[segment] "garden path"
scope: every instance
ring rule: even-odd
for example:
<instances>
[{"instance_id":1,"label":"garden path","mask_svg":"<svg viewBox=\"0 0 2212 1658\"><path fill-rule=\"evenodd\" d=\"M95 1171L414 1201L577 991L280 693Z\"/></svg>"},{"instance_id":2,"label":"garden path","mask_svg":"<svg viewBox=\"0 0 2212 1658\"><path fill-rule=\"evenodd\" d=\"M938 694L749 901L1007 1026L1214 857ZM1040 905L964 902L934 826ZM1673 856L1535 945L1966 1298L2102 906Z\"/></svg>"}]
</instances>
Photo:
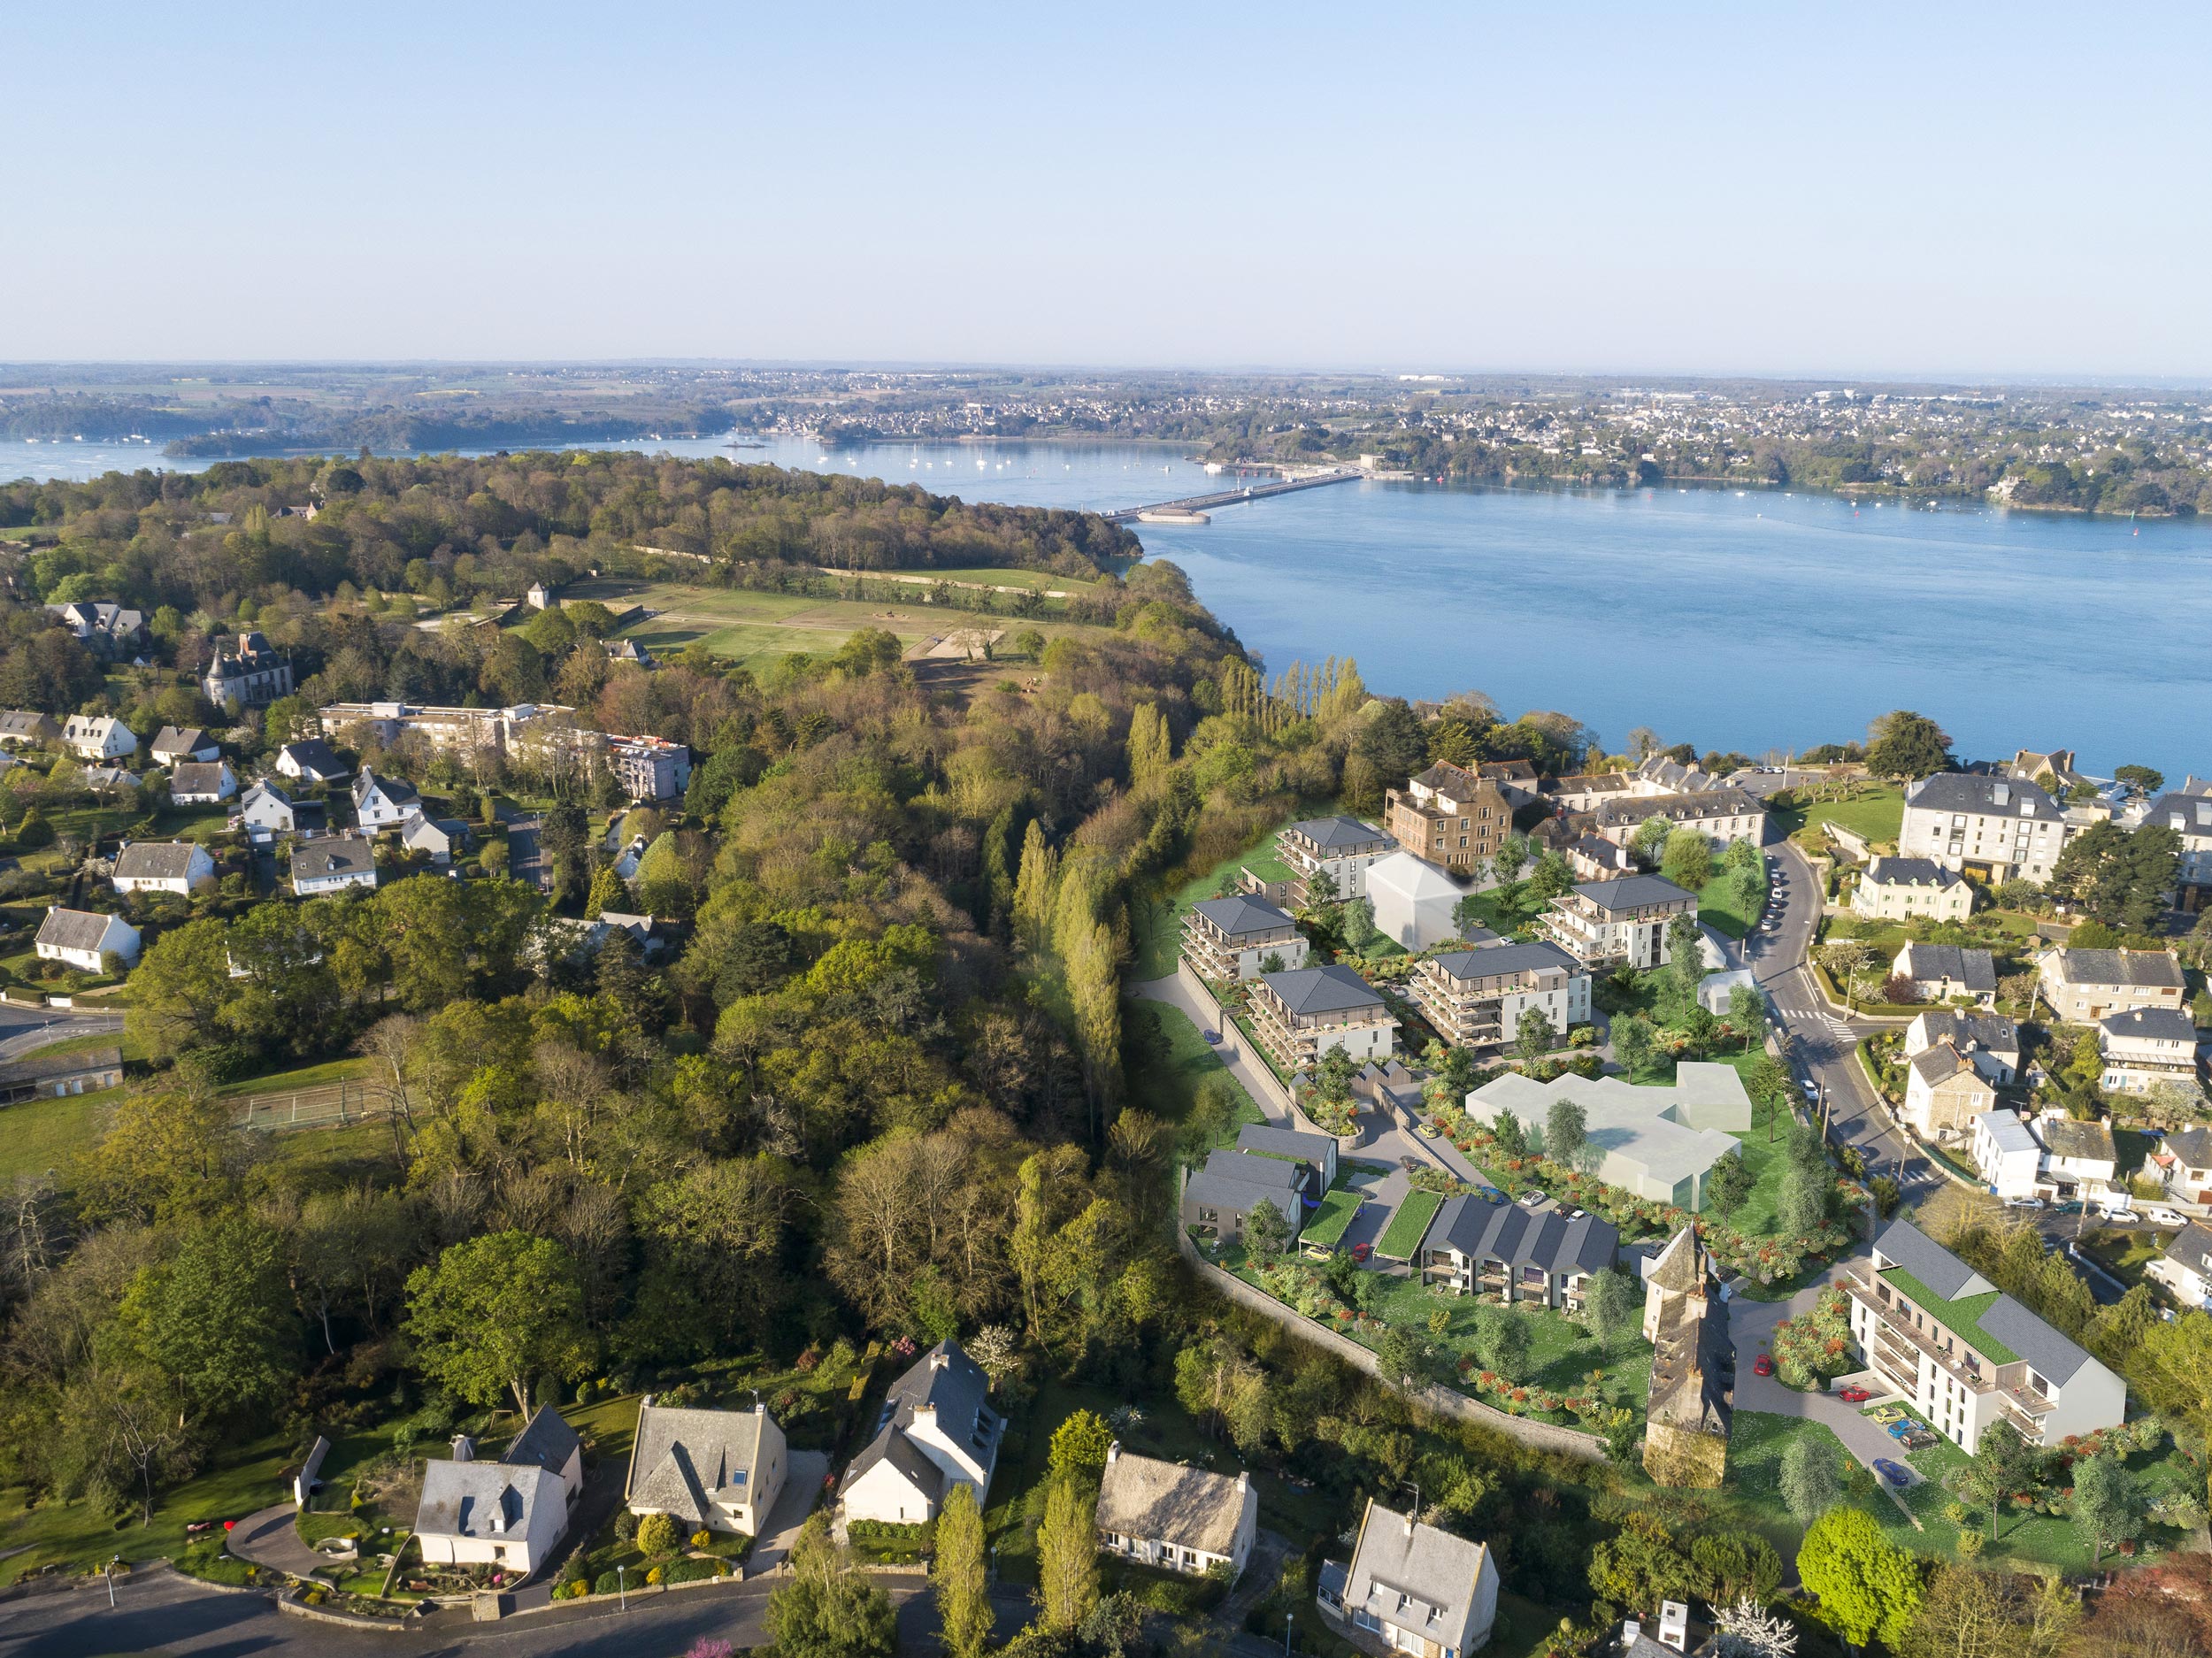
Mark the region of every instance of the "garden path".
<instances>
[{"instance_id":1,"label":"garden path","mask_svg":"<svg viewBox=\"0 0 2212 1658\"><path fill-rule=\"evenodd\" d=\"M227 1552L249 1562L298 1577L305 1577L329 1565L327 1559L315 1554L301 1540L295 1522L298 1509L296 1502L286 1501L258 1511L236 1524L225 1540Z\"/></svg>"}]
</instances>

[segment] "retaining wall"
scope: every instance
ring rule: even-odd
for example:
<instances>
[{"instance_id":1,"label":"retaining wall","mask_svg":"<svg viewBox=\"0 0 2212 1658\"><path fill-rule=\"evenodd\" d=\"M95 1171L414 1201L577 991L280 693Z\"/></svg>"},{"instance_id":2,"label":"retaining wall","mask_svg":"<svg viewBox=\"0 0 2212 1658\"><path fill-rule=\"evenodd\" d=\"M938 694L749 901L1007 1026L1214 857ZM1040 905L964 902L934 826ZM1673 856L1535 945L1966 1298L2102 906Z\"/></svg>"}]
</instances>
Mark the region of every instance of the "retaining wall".
<instances>
[{"instance_id":1,"label":"retaining wall","mask_svg":"<svg viewBox=\"0 0 2212 1658\"><path fill-rule=\"evenodd\" d=\"M1486 1427L1536 1448L1588 1461L1604 1460L1603 1442L1594 1434L1511 1415L1450 1389L1432 1384L1408 1392L1408 1397L1436 1412ZM1379 1362L1374 1352L1284 1305L1265 1293L1202 1258L1187 1233L1177 1229L1178 1247L1207 1283L1242 1306L1263 1315L1365 1373L1380 1378Z\"/></svg>"}]
</instances>

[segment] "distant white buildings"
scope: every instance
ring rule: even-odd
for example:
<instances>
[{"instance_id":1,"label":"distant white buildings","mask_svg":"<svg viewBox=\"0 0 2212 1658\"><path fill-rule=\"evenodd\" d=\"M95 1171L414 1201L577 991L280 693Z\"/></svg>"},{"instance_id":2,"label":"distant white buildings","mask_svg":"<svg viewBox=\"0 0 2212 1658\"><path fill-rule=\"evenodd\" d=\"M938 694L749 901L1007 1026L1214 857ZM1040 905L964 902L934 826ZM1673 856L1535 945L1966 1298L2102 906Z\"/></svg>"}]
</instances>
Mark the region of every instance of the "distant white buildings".
<instances>
[{"instance_id":1,"label":"distant white buildings","mask_svg":"<svg viewBox=\"0 0 2212 1658\"><path fill-rule=\"evenodd\" d=\"M1367 897L1372 905L1376 929L1410 953L1417 953L1461 933L1453 914L1463 892L1440 867L1403 851L1377 860L1366 870Z\"/></svg>"},{"instance_id":2,"label":"distant white buildings","mask_svg":"<svg viewBox=\"0 0 2212 1658\"><path fill-rule=\"evenodd\" d=\"M2028 1120L2010 1109L1994 1109L1973 1119L1970 1152L1978 1171L1999 1198L2102 1196L2118 1186L2116 1145L2108 1124L2075 1122L2055 1110Z\"/></svg>"}]
</instances>

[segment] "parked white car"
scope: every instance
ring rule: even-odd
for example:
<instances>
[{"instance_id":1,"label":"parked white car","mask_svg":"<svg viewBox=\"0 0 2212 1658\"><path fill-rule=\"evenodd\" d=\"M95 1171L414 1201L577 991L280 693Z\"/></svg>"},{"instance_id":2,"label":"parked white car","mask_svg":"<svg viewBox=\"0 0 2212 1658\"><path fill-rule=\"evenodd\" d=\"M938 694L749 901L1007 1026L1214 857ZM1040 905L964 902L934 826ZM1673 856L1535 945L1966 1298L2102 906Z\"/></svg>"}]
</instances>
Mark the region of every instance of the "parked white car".
<instances>
[{"instance_id":1,"label":"parked white car","mask_svg":"<svg viewBox=\"0 0 2212 1658\"><path fill-rule=\"evenodd\" d=\"M2009 1198L2005 1203L2005 1208L2023 1210L2039 1211L2046 1207L2043 1200L2034 1196Z\"/></svg>"},{"instance_id":2,"label":"parked white car","mask_svg":"<svg viewBox=\"0 0 2212 1658\"><path fill-rule=\"evenodd\" d=\"M2133 1224L2139 1219L2138 1214L2123 1202L2118 1204L2108 1203L2101 1207L2101 1217L2106 1220L2124 1224Z\"/></svg>"},{"instance_id":3,"label":"parked white car","mask_svg":"<svg viewBox=\"0 0 2212 1658\"><path fill-rule=\"evenodd\" d=\"M2185 1217L2174 1209L2164 1207L2155 1207L2146 1211L2149 1220L2156 1226L2179 1228L2185 1226L2187 1223Z\"/></svg>"}]
</instances>

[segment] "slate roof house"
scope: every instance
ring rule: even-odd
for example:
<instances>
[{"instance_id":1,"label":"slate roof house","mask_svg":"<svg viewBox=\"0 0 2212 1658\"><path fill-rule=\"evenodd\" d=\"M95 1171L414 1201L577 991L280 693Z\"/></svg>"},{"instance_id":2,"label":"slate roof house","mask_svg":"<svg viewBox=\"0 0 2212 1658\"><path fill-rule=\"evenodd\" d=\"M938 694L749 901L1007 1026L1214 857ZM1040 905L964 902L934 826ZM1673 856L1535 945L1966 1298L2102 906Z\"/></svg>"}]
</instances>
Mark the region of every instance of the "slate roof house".
<instances>
[{"instance_id":1,"label":"slate roof house","mask_svg":"<svg viewBox=\"0 0 2212 1658\"><path fill-rule=\"evenodd\" d=\"M120 719L110 716L71 716L63 725L62 741L78 758L94 761L118 759L134 756L138 746L138 739Z\"/></svg>"},{"instance_id":2,"label":"slate roof house","mask_svg":"<svg viewBox=\"0 0 2212 1658\"><path fill-rule=\"evenodd\" d=\"M2146 1266L2145 1274L2170 1291L2185 1309L2202 1309L2212 1303L2212 1228L2200 1222L2193 1222L2177 1233L2161 1257Z\"/></svg>"},{"instance_id":3,"label":"slate roof house","mask_svg":"<svg viewBox=\"0 0 2212 1658\"><path fill-rule=\"evenodd\" d=\"M1870 860L1854 889L1851 902L1854 912L1865 917L1900 920L1916 917L1962 920L1972 911L1973 890L1962 876L1926 857L1877 857Z\"/></svg>"},{"instance_id":4,"label":"slate roof house","mask_svg":"<svg viewBox=\"0 0 2212 1658\"><path fill-rule=\"evenodd\" d=\"M2098 1023L2098 1041L2106 1063L2100 1085L2108 1091L2142 1093L2162 1081L2193 1085L2198 1076L2198 1033L2193 1016L2185 1009L2161 1007L2139 1007L2108 1014Z\"/></svg>"},{"instance_id":5,"label":"slate roof house","mask_svg":"<svg viewBox=\"0 0 2212 1658\"><path fill-rule=\"evenodd\" d=\"M58 741L62 734L62 724L50 716L34 710L12 710L0 713L0 746L38 746Z\"/></svg>"},{"instance_id":6,"label":"slate roof house","mask_svg":"<svg viewBox=\"0 0 2212 1658\"><path fill-rule=\"evenodd\" d=\"M171 771L170 798L174 804L217 804L233 798L238 792L237 779L227 763L219 760L211 763L180 762Z\"/></svg>"},{"instance_id":7,"label":"slate roof house","mask_svg":"<svg viewBox=\"0 0 2212 1658\"><path fill-rule=\"evenodd\" d=\"M1317 1193L1327 1190L1334 1181L1337 1170L1339 1142L1332 1136L1265 1125L1247 1125L1239 1131L1236 1150L1304 1163L1313 1173L1308 1190Z\"/></svg>"},{"instance_id":8,"label":"slate roof house","mask_svg":"<svg viewBox=\"0 0 2212 1658\"><path fill-rule=\"evenodd\" d=\"M50 906L35 940L35 956L41 959L59 961L87 972L103 972L104 957L111 952L127 964L136 962L141 948L141 933L119 916Z\"/></svg>"},{"instance_id":9,"label":"slate roof house","mask_svg":"<svg viewBox=\"0 0 2212 1658\"><path fill-rule=\"evenodd\" d=\"M2152 1160L2170 1201L2192 1207L2212 1204L2212 1130L2193 1125L2168 1135Z\"/></svg>"},{"instance_id":10,"label":"slate roof house","mask_svg":"<svg viewBox=\"0 0 2212 1658\"><path fill-rule=\"evenodd\" d=\"M264 779L254 782L240 800L239 817L252 842L264 845L282 835L319 833L325 827L326 817L325 803L319 801L296 802L275 783Z\"/></svg>"},{"instance_id":11,"label":"slate roof house","mask_svg":"<svg viewBox=\"0 0 2212 1658\"><path fill-rule=\"evenodd\" d=\"M113 865L112 884L119 892L153 891L185 894L214 880L214 863L206 849L197 842L188 841L130 842L120 850Z\"/></svg>"},{"instance_id":12,"label":"slate roof house","mask_svg":"<svg viewBox=\"0 0 2212 1658\"><path fill-rule=\"evenodd\" d=\"M1448 1200L1432 1222L1416 1255L1423 1283L1444 1286L1460 1293L1573 1309L1580 1308L1589 1276L1613 1266L1619 1253L1619 1231L1611 1224L1589 1214L1571 1221L1564 1211L1552 1207L1535 1213L1517 1204L1496 1204L1479 1196L1461 1195Z\"/></svg>"},{"instance_id":13,"label":"slate roof house","mask_svg":"<svg viewBox=\"0 0 2212 1658\"><path fill-rule=\"evenodd\" d=\"M1949 1041L1932 1045L1908 1060L1902 1116L1923 1137L1946 1140L1970 1132L1974 1120L1997 1106L1994 1088L1973 1056Z\"/></svg>"},{"instance_id":14,"label":"slate roof house","mask_svg":"<svg viewBox=\"0 0 2212 1658\"><path fill-rule=\"evenodd\" d=\"M2017 1025L2013 1020L1992 1014L1941 1009L1917 1014L1905 1031L1903 1051L1909 1058L1932 1048L1948 1044L1970 1061L1988 1082L1999 1087L2012 1086L2018 1075L2023 1050Z\"/></svg>"},{"instance_id":15,"label":"slate roof house","mask_svg":"<svg viewBox=\"0 0 2212 1658\"><path fill-rule=\"evenodd\" d=\"M1286 1223L1286 1247L1294 1247L1305 1214L1304 1197L1314 1187L1309 1164L1248 1150L1217 1149L1210 1154L1205 1165L1187 1176L1179 1210L1182 1224L1197 1227L1223 1240L1241 1240L1251 1215L1263 1201L1271 1204Z\"/></svg>"},{"instance_id":16,"label":"slate roof house","mask_svg":"<svg viewBox=\"0 0 2212 1658\"><path fill-rule=\"evenodd\" d=\"M1401 1653L1417 1658L1463 1658L1488 1644L1496 1616L1499 1576L1488 1548L1383 1507L1369 1500L1348 1564L1324 1562L1317 1581L1317 1601L1325 1621L1361 1649L1382 1658Z\"/></svg>"},{"instance_id":17,"label":"slate roof house","mask_svg":"<svg viewBox=\"0 0 2212 1658\"><path fill-rule=\"evenodd\" d=\"M2039 992L2061 1019L2075 1024L2093 1024L2113 1012L2137 1007L2182 1008L2185 982L2177 957L2170 951L2059 948L2046 952L2039 960Z\"/></svg>"},{"instance_id":18,"label":"slate roof house","mask_svg":"<svg viewBox=\"0 0 2212 1658\"><path fill-rule=\"evenodd\" d=\"M201 683L204 695L215 706L263 707L293 692L293 672L288 659L277 651L259 631L249 631L234 638L218 638Z\"/></svg>"},{"instance_id":19,"label":"slate roof house","mask_svg":"<svg viewBox=\"0 0 2212 1658\"><path fill-rule=\"evenodd\" d=\"M1497 779L1440 761L1410 779L1404 788L1386 791L1385 826L1403 849L1431 862L1462 870L1493 857L1511 825L1514 806Z\"/></svg>"},{"instance_id":20,"label":"slate roof house","mask_svg":"<svg viewBox=\"0 0 2212 1658\"><path fill-rule=\"evenodd\" d=\"M274 765L280 774L306 783L328 783L343 780L350 775L350 770L326 739L317 737L284 744L279 750Z\"/></svg>"},{"instance_id":21,"label":"slate roof house","mask_svg":"<svg viewBox=\"0 0 2212 1658\"><path fill-rule=\"evenodd\" d=\"M160 766L169 766L183 762L212 763L221 759L220 745L200 727L182 728L164 725L151 745L150 753L154 764Z\"/></svg>"},{"instance_id":22,"label":"slate roof house","mask_svg":"<svg viewBox=\"0 0 2212 1658\"><path fill-rule=\"evenodd\" d=\"M1233 1583L1242 1574L1256 1535L1257 1499L1245 1471L1231 1476L1125 1452L1117 1441L1110 1445L1097 1502L1095 1521L1101 1548L1145 1564L1197 1577L1219 1567Z\"/></svg>"},{"instance_id":23,"label":"slate roof house","mask_svg":"<svg viewBox=\"0 0 2212 1658\"><path fill-rule=\"evenodd\" d=\"M972 1486L979 1508L986 1501L1003 1431L1003 1419L987 1405L988 1378L949 1338L932 1348L893 1384L887 1396L875 1435L849 1465L841 1485L841 1506L847 1521L866 1519L895 1524L918 1524L935 1517L950 1486L960 1482Z\"/></svg>"},{"instance_id":24,"label":"slate roof house","mask_svg":"<svg viewBox=\"0 0 2212 1658\"><path fill-rule=\"evenodd\" d=\"M319 840L300 845L293 854L291 870L294 894L303 897L341 891L351 886L373 889L378 882L373 850L368 841L349 835Z\"/></svg>"},{"instance_id":25,"label":"slate roof house","mask_svg":"<svg viewBox=\"0 0 2212 1658\"><path fill-rule=\"evenodd\" d=\"M365 765L352 784L351 794L359 827L367 833L403 825L411 817L423 816L419 792L411 785L396 779L377 777L371 767Z\"/></svg>"},{"instance_id":26,"label":"slate roof house","mask_svg":"<svg viewBox=\"0 0 2212 1658\"><path fill-rule=\"evenodd\" d=\"M1910 980L1921 1000L1948 1001L1956 997L1970 997L1984 1007L1992 1004L1997 989L1997 978L1993 953L1985 949L1920 943L1907 943L1892 963L1892 975Z\"/></svg>"},{"instance_id":27,"label":"slate roof house","mask_svg":"<svg viewBox=\"0 0 2212 1658\"><path fill-rule=\"evenodd\" d=\"M427 852L434 866L449 866L457 855L465 852L470 836L466 823L456 818L432 819L419 816L408 820L401 834L402 844L410 851Z\"/></svg>"},{"instance_id":28,"label":"slate roof house","mask_svg":"<svg viewBox=\"0 0 2212 1658\"><path fill-rule=\"evenodd\" d=\"M567 1529L569 1514L582 1485L580 1444L557 1410L541 1407L498 1462L479 1461L465 1435L456 1439L454 1459L426 1463L414 1532L426 1563L489 1566L522 1577L542 1566Z\"/></svg>"},{"instance_id":29,"label":"slate roof house","mask_svg":"<svg viewBox=\"0 0 2212 1658\"><path fill-rule=\"evenodd\" d=\"M2192 778L2186 779L2181 789L2162 794L2146 809L2140 823L2157 825L2171 829L2181 840L2176 896L2179 908L2191 914L2200 912L2212 886L2212 784ZM4 725L0 725L0 741L7 741Z\"/></svg>"},{"instance_id":30,"label":"slate roof house","mask_svg":"<svg viewBox=\"0 0 2212 1658\"><path fill-rule=\"evenodd\" d=\"M761 1403L744 1411L656 1407L649 1396L642 1402L629 1469L625 1504L634 1514L666 1513L682 1522L687 1532L701 1528L756 1537L772 1511L786 1478L786 1439L781 1429Z\"/></svg>"},{"instance_id":31,"label":"slate roof house","mask_svg":"<svg viewBox=\"0 0 2212 1658\"><path fill-rule=\"evenodd\" d=\"M1870 1254L1840 1281L1851 1300L1851 1333L1884 1386L1904 1395L1937 1430L1972 1454L1990 1423L2006 1421L2031 1445L2047 1447L2124 1421L2127 1388L2118 1376L1907 1221L1892 1221L1875 1240Z\"/></svg>"},{"instance_id":32,"label":"slate roof house","mask_svg":"<svg viewBox=\"0 0 2212 1658\"><path fill-rule=\"evenodd\" d=\"M1995 884L2015 878L2045 881L2072 829L2062 811L2041 788L2031 782L1959 772L1933 774L1907 786L1898 842L1901 855L1925 857L1948 870Z\"/></svg>"}]
</instances>

